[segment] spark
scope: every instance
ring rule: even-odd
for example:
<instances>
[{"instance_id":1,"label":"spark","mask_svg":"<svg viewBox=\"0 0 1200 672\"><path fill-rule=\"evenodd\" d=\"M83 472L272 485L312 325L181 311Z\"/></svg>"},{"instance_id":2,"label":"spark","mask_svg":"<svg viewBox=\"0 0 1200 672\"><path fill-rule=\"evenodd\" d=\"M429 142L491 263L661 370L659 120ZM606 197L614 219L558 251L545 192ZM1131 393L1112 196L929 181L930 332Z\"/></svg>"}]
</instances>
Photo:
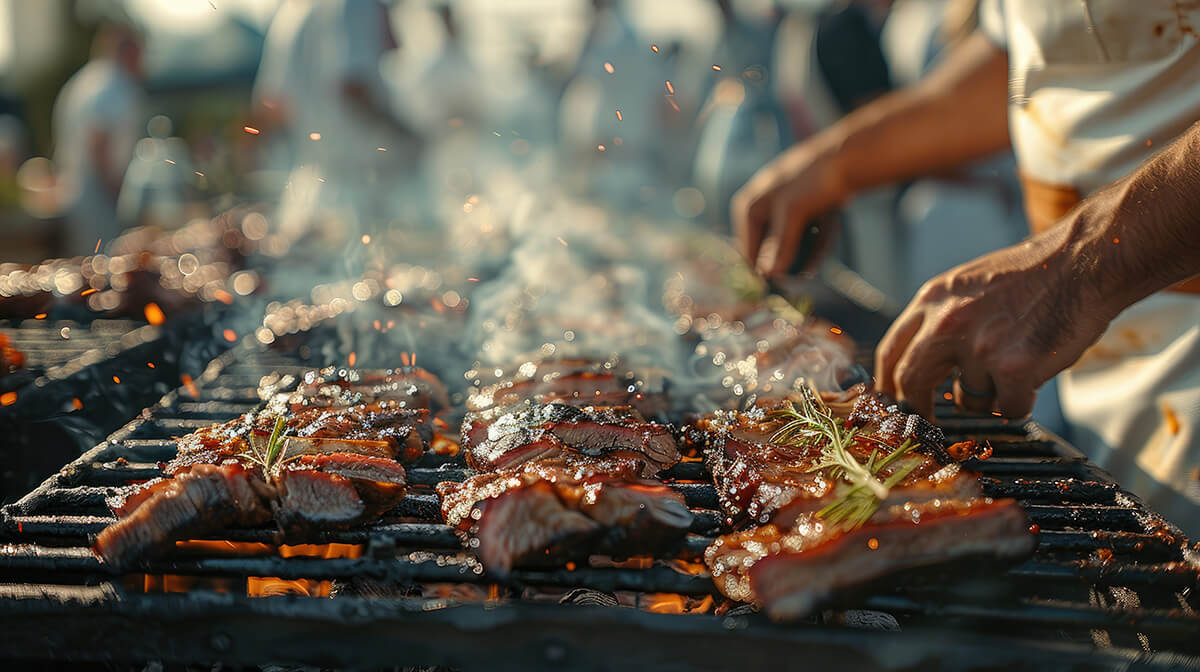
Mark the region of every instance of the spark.
<instances>
[{"instance_id":1,"label":"spark","mask_svg":"<svg viewBox=\"0 0 1200 672\"><path fill-rule=\"evenodd\" d=\"M608 74L614 74L615 69L611 62L605 62L603 67Z\"/></svg>"},{"instance_id":2,"label":"spark","mask_svg":"<svg viewBox=\"0 0 1200 672\"><path fill-rule=\"evenodd\" d=\"M368 234L363 234L361 237L361 241L363 245L365 245L370 244L371 240L371 236Z\"/></svg>"},{"instance_id":3,"label":"spark","mask_svg":"<svg viewBox=\"0 0 1200 672\"><path fill-rule=\"evenodd\" d=\"M356 365L357 358L356 353L352 351L348 357L348 365L352 367Z\"/></svg>"},{"instance_id":4,"label":"spark","mask_svg":"<svg viewBox=\"0 0 1200 672\"><path fill-rule=\"evenodd\" d=\"M1152 140L1148 139L1147 139L1145 145L1146 143L1146 147L1151 147L1152 145Z\"/></svg>"},{"instance_id":5,"label":"spark","mask_svg":"<svg viewBox=\"0 0 1200 672\"><path fill-rule=\"evenodd\" d=\"M200 171L193 171L194 174L200 177L205 177L204 173Z\"/></svg>"},{"instance_id":6,"label":"spark","mask_svg":"<svg viewBox=\"0 0 1200 672\"><path fill-rule=\"evenodd\" d=\"M187 374L181 374L181 381L189 394L193 397L199 397L199 391L191 376Z\"/></svg>"},{"instance_id":7,"label":"spark","mask_svg":"<svg viewBox=\"0 0 1200 672\"><path fill-rule=\"evenodd\" d=\"M617 120L621 121L623 120L623 116L621 110L617 109L615 112Z\"/></svg>"},{"instance_id":8,"label":"spark","mask_svg":"<svg viewBox=\"0 0 1200 672\"><path fill-rule=\"evenodd\" d=\"M953 394L949 392L945 392L943 395L943 398L948 401L954 400L953 399Z\"/></svg>"},{"instance_id":9,"label":"spark","mask_svg":"<svg viewBox=\"0 0 1200 672\"><path fill-rule=\"evenodd\" d=\"M493 131L493 135L494 135L497 137L501 137L501 133L498 131Z\"/></svg>"},{"instance_id":10,"label":"spark","mask_svg":"<svg viewBox=\"0 0 1200 672\"><path fill-rule=\"evenodd\" d=\"M10 406L16 402L18 396L17 392L7 392L0 395L0 405L6 406Z\"/></svg>"},{"instance_id":11,"label":"spark","mask_svg":"<svg viewBox=\"0 0 1200 672\"><path fill-rule=\"evenodd\" d=\"M165 159L165 162L171 165L177 165L177 163L173 160L169 159Z\"/></svg>"},{"instance_id":12,"label":"spark","mask_svg":"<svg viewBox=\"0 0 1200 672\"><path fill-rule=\"evenodd\" d=\"M231 305L233 301L233 296L224 290L219 289L214 291L214 298L223 303L227 305Z\"/></svg>"},{"instance_id":13,"label":"spark","mask_svg":"<svg viewBox=\"0 0 1200 672\"><path fill-rule=\"evenodd\" d=\"M653 53L659 53L659 48L656 44L652 44L650 48Z\"/></svg>"},{"instance_id":14,"label":"spark","mask_svg":"<svg viewBox=\"0 0 1200 672\"><path fill-rule=\"evenodd\" d=\"M72 401L73 407L77 410L81 409L83 405L81 400L77 397L74 397Z\"/></svg>"},{"instance_id":15,"label":"spark","mask_svg":"<svg viewBox=\"0 0 1200 672\"><path fill-rule=\"evenodd\" d=\"M665 82L666 88L669 93L673 95L675 92L674 88L670 80L666 80Z\"/></svg>"},{"instance_id":16,"label":"spark","mask_svg":"<svg viewBox=\"0 0 1200 672\"><path fill-rule=\"evenodd\" d=\"M111 377L115 384L120 384L121 382L120 378L118 376L115 375Z\"/></svg>"},{"instance_id":17,"label":"spark","mask_svg":"<svg viewBox=\"0 0 1200 672\"><path fill-rule=\"evenodd\" d=\"M102 238L98 238L95 248L94 253L98 253L101 244Z\"/></svg>"},{"instance_id":18,"label":"spark","mask_svg":"<svg viewBox=\"0 0 1200 672\"><path fill-rule=\"evenodd\" d=\"M998 417L1002 417L1002 413L998 411L993 411L990 413L994 416Z\"/></svg>"},{"instance_id":19,"label":"spark","mask_svg":"<svg viewBox=\"0 0 1200 672\"><path fill-rule=\"evenodd\" d=\"M373 323L373 327L376 331L380 331L382 329L382 325L380 321L381 320L376 319Z\"/></svg>"},{"instance_id":20,"label":"spark","mask_svg":"<svg viewBox=\"0 0 1200 672\"><path fill-rule=\"evenodd\" d=\"M388 151L387 148L381 146L376 148L376 150L380 152L386 152Z\"/></svg>"},{"instance_id":21,"label":"spark","mask_svg":"<svg viewBox=\"0 0 1200 672\"><path fill-rule=\"evenodd\" d=\"M565 240L561 237L556 237L556 240L563 246L568 248L568 244L566 240Z\"/></svg>"},{"instance_id":22,"label":"spark","mask_svg":"<svg viewBox=\"0 0 1200 672\"><path fill-rule=\"evenodd\" d=\"M152 362L147 362L146 364L148 368L153 369L157 368L156 367L156 365Z\"/></svg>"},{"instance_id":23,"label":"spark","mask_svg":"<svg viewBox=\"0 0 1200 672\"><path fill-rule=\"evenodd\" d=\"M155 326L161 325L165 320L165 315L160 307L154 302L150 302L144 306L144 314L148 323Z\"/></svg>"},{"instance_id":24,"label":"spark","mask_svg":"<svg viewBox=\"0 0 1200 672\"><path fill-rule=\"evenodd\" d=\"M243 126L244 133L245 132L252 135L256 135L260 134L260 130L256 128L249 126Z\"/></svg>"},{"instance_id":25,"label":"spark","mask_svg":"<svg viewBox=\"0 0 1200 672\"><path fill-rule=\"evenodd\" d=\"M227 341L232 343L236 341L237 337L236 333L231 329L225 329L223 332L223 336Z\"/></svg>"},{"instance_id":26,"label":"spark","mask_svg":"<svg viewBox=\"0 0 1200 672\"><path fill-rule=\"evenodd\" d=\"M606 150L606 146L600 143L597 147L598 151L603 152L607 151Z\"/></svg>"},{"instance_id":27,"label":"spark","mask_svg":"<svg viewBox=\"0 0 1200 672\"><path fill-rule=\"evenodd\" d=\"M36 320L42 320L46 318L47 317L47 313L42 312L44 313L39 313L34 316Z\"/></svg>"},{"instance_id":28,"label":"spark","mask_svg":"<svg viewBox=\"0 0 1200 672\"><path fill-rule=\"evenodd\" d=\"M721 66L716 64L715 63L712 67L713 70L718 72L722 70Z\"/></svg>"},{"instance_id":29,"label":"spark","mask_svg":"<svg viewBox=\"0 0 1200 672\"><path fill-rule=\"evenodd\" d=\"M410 366L410 361L407 352L401 352L400 356L402 364L406 367Z\"/></svg>"},{"instance_id":30,"label":"spark","mask_svg":"<svg viewBox=\"0 0 1200 672\"><path fill-rule=\"evenodd\" d=\"M679 106L676 104L671 95L668 94L664 96L672 108L677 112L681 111L680 110Z\"/></svg>"},{"instance_id":31,"label":"spark","mask_svg":"<svg viewBox=\"0 0 1200 672\"><path fill-rule=\"evenodd\" d=\"M830 328L830 332L836 335L841 335L844 331L840 328L835 326Z\"/></svg>"},{"instance_id":32,"label":"spark","mask_svg":"<svg viewBox=\"0 0 1200 672\"><path fill-rule=\"evenodd\" d=\"M877 550L879 547L879 543L878 538L872 537L868 539L867 545L870 550Z\"/></svg>"},{"instance_id":33,"label":"spark","mask_svg":"<svg viewBox=\"0 0 1200 672\"><path fill-rule=\"evenodd\" d=\"M465 279L470 282L479 282L479 278L475 277L469 277Z\"/></svg>"},{"instance_id":34,"label":"spark","mask_svg":"<svg viewBox=\"0 0 1200 672\"><path fill-rule=\"evenodd\" d=\"M321 133L317 132L310 132L309 136L310 140L314 141L318 141L322 138Z\"/></svg>"},{"instance_id":35,"label":"spark","mask_svg":"<svg viewBox=\"0 0 1200 672\"><path fill-rule=\"evenodd\" d=\"M1114 237L1111 241L1115 244L1119 244L1119 237Z\"/></svg>"}]
</instances>

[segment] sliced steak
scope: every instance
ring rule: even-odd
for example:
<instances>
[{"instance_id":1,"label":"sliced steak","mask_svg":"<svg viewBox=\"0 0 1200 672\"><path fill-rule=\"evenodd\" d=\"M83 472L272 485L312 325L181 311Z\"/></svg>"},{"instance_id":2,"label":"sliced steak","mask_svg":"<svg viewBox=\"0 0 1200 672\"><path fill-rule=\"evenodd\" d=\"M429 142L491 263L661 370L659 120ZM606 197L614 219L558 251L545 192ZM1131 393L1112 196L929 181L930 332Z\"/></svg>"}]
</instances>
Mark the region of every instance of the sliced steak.
<instances>
[{"instance_id":1,"label":"sliced steak","mask_svg":"<svg viewBox=\"0 0 1200 672\"><path fill-rule=\"evenodd\" d=\"M706 550L705 559L719 590L730 599L758 603L774 621L801 618L877 580L918 568L943 567L946 573L971 572L976 566L966 559L980 559L1000 563L1012 563L1028 556L1037 544L1023 510L1013 500L969 499L936 499L882 508L865 526L852 530L827 524L811 514L800 517L790 526L767 525L721 537Z\"/></svg>"},{"instance_id":2,"label":"sliced steak","mask_svg":"<svg viewBox=\"0 0 1200 672\"><path fill-rule=\"evenodd\" d=\"M296 454L346 452L362 452L410 463L420 458L427 451L432 435L428 410L409 408L393 402L381 402L340 408L312 408L304 410L288 418L285 431L291 439L288 449ZM264 448L274 427L275 417L264 413L257 420L252 439L260 450Z\"/></svg>"},{"instance_id":3,"label":"sliced steak","mask_svg":"<svg viewBox=\"0 0 1200 672\"><path fill-rule=\"evenodd\" d=\"M643 463L627 458L594 458L574 457L533 461L511 469L474 476L461 483L447 481L438 485L444 519L461 534L488 571L502 576L518 564L549 555L557 559L584 557L595 551L624 554L652 553L680 542L693 520L681 496L660 482L638 479Z\"/></svg>"},{"instance_id":4,"label":"sliced steak","mask_svg":"<svg viewBox=\"0 0 1200 672\"><path fill-rule=\"evenodd\" d=\"M172 547L174 541L183 540L217 530L229 525L250 526L260 525L270 520L270 509L267 501L273 492L257 471L237 464L217 465L199 464L174 477L136 491L134 499L135 508L119 507L120 520L101 531L92 548L104 562L119 569L141 559L155 556Z\"/></svg>"},{"instance_id":5,"label":"sliced steak","mask_svg":"<svg viewBox=\"0 0 1200 672\"><path fill-rule=\"evenodd\" d=\"M630 407L578 407L559 403L518 405L514 410L486 411L469 414L464 422L462 438L471 466L487 471L511 467L526 461L570 453L598 456L616 453L638 456L643 462L642 475L648 476L677 463L681 457L670 426L647 422L639 412Z\"/></svg>"}]
</instances>

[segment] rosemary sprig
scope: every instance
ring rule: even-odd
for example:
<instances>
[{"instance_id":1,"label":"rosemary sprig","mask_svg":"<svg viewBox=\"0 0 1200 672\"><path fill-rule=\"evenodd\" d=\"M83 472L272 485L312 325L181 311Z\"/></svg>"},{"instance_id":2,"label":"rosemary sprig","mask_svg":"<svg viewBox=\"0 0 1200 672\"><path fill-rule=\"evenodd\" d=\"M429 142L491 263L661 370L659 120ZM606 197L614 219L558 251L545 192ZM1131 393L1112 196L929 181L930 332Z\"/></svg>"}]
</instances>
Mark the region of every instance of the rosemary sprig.
<instances>
[{"instance_id":1,"label":"rosemary sprig","mask_svg":"<svg viewBox=\"0 0 1200 672\"><path fill-rule=\"evenodd\" d=\"M249 442L251 454L243 452L243 455L260 466L265 474L270 472L275 465L287 442L288 437L283 434L283 430L286 425L286 417L280 416L275 419L274 426L266 447L265 455L255 447L253 441Z\"/></svg>"},{"instance_id":2,"label":"rosemary sprig","mask_svg":"<svg viewBox=\"0 0 1200 672\"><path fill-rule=\"evenodd\" d=\"M802 447L821 447L822 457L808 471L825 471L830 478L843 480L851 485L838 499L817 512L818 516L834 524L843 524L850 530L861 526L875 513L892 488L901 481L917 466L917 462L899 468L882 481L877 476L882 470L913 450L917 446L907 439L901 446L881 456L879 447L874 449L865 464L858 461L850 451L857 434L857 428L846 429L843 420L836 418L816 393L807 384L800 387L800 398L788 407L773 412L773 417L787 421L772 437L772 442Z\"/></svg>"}]
</instances>

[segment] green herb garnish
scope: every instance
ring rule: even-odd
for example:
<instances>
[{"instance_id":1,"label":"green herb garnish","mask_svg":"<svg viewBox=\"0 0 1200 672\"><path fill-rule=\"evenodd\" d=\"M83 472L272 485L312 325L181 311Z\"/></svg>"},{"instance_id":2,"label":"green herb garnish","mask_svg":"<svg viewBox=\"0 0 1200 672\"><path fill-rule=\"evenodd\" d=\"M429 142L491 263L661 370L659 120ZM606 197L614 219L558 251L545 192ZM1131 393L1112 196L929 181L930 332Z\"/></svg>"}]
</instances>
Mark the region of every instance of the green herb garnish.
<instances>
[{"instance_id":1,"label":"green herb garnish","mask_svg":"<svg viewBox=\"0 0 1200 672\"><path fill-rule=\"evenodd\" d=\"M243 453L243 455L260 466L266 475L275 466L289 438L283 434L283 430L286 425L286 417L278 416L275 420L274 426L266 447L266 453L264 454L254 447L253 441L250 442L250 454Z\"/></svg>"},{"instance_id":2,"label":"green herb garnish","mask_svg":"<svg viewBox=\"0 0 1200 672\"><path fill-rule=\"evenodd\" d=\"M822 457L809 471L824 471L830 478L844 480L852 486L835 501L818 511L816 515L833 524L844 524L848 530L860 527L873 515L892 488L911 472L920 463L916 462L899 468L884 480L877 478L880 471L918 446L907 440L899 447L880 457L880 449L876 446L865 464L859 462L850 451L858 433L857 428L846 429L843 419L835 417L813 389L806 384L800 387L800 399L787 407L773 412L772 417L787 421L771 438L772 442L801 447L821 447Z\"/></svg>"}]
</instances>

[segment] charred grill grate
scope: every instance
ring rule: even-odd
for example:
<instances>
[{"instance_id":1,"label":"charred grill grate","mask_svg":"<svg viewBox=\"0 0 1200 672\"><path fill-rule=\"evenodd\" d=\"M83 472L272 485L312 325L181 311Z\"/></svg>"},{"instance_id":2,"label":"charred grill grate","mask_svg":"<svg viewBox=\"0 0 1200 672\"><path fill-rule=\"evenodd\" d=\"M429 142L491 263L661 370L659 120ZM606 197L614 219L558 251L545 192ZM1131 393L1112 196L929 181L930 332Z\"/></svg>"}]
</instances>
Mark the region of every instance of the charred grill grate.
<instances>
[{"instance_id":1,"label":"charred grill grate","mask_svg":"<svg viewBox=\"0 0 1200 672\"><path fill-rule=\"evenodd\" d=\"M1071 447L1033 425L951 415L943 425L952 436L990 439L995 456L976 465L988 494L1020 499L1042 535L1034 558L1004 574L981 573L981 579L947 584L936 576L918 576L861 596L854 612L828 612L808 623L778 626L743 608L720 613L666 615L619 607L550 605L520 596L573 588L701 597L714 594L710 579L680 569L698 557L722 524L714 491L701 464L684 462L665 474L698 516L677 556L643 568L550 566L516 571L501 589L508 599L483 602L396 596L364 597L348 591L335 599L255 597L197 589L184 594L150 594L107 572L87 548L87 539L111 520L102 500L111 487L156 476L158 462L174 455L171 437L258 407L256 388L265 374L299 374L309 368L278 354L238 350L219 358L192 388L171 393L145 415L66 467L4 512L0 572L0 641L19 656L95 659L306 663L325 666L431 664L511 668L548 667L608 668L624 662L715 669L802 652L814 661L901 669L938 661L952 668L1014 664L1051 667L1085 661L1102 666L1196 664L1200 655L1196 554L1177 530L1152 513ZM369 528L323 533L310 542L362 544L361 557L339 558L182 554L144 564L143 573L244 581L249 577L331 580L347 585L364 580L383 586L446 584L495 585L495 579L474 571L451 530L441 523L431 485L464 476L460 459L430 455L408 472L413 491L391 516ZM271 530L235 530L220 534L221 541L272 543ZM896 632L862 631L854 623L883 622Z\"/></svg>"}]
</instances>

